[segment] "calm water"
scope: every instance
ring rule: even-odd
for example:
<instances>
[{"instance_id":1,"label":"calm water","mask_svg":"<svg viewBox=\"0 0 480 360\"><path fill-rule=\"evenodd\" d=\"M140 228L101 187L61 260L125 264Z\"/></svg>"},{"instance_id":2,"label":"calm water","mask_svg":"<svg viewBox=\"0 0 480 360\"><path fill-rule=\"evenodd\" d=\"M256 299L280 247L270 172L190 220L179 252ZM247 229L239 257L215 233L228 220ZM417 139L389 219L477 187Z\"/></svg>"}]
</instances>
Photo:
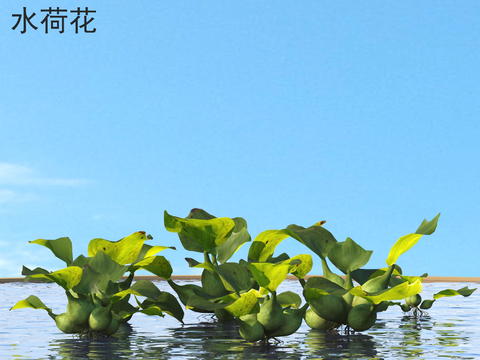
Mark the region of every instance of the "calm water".
<instances>
[{"instance_id":1,"label":"calm water","mask_svg":"<svg viewBox=\"0 0 480 360\"><path fill-rule=\"evenodd\" d=\"M60 332L45 311L32 309L8 310L18 301L30 295L36 295L57 314L66 311L66 298L62 289L55 284L36 284L10 283L0 285L0 319L2 326L0 330L0 358L49 359L208 359L388 359L436 359L441 358L464 359L480 359L480 291L475 292L468 298L459 297L439 299L426 317L416 320L407 316L396 306L380 314L376 325L368 331L348 336L312 330L305 323L295 335L281 338L283 342L276 344L272 342L269 346L247 343L241 338L235 325L215 324L210 316L187 311L184 326L168 315L163 318L135 314L127 326L113 337L94 340L83 340ZM464 286L476 287L480 284L446 283L426 283L422 294L422 298L431 298L434 293L447 288L459 289ZM297 282L287 280L278 291L302 291ZM165 282L157 282L158 288L174 293Z\"/></svg>"}]
</instances>

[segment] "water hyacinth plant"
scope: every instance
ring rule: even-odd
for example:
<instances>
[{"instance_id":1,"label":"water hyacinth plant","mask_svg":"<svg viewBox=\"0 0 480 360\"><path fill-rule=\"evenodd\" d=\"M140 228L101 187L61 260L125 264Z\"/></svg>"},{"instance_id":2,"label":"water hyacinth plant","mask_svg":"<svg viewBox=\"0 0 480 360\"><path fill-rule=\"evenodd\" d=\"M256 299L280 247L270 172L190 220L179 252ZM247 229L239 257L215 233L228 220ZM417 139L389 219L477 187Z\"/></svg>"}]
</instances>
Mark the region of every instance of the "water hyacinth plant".
<instances>
[{"instance_id":1,"label":"water hyacinth plant","mask_svg":"<svg viewBox=\"0 0 480 360\"><path fill-rule=\"evenodd\" d=\"M263 231L252 241L244 218L216 217L201 209L192 209L185 219L164 213L164 224L167 231L177 233L184 250L199 254L200 258L186 257L189 267L202 269L200 285L189 284L179 285L171 279L172 267L164 257L154 255L168 247L146 245L145 241L152 238L143 232L137 232L116 242L99 239L92 240L88 247L88 257L80 256L73 260L71 242L67 237L54 240L36 240L32 242L47 247L68 266L54 273L40 268L32 270L24 267L25 281L55 282L65 289L68 301L67 312L56 315L34 295L18 302L11 310L26 307L46 310L63 332L90 336L111 335L136 312L162 316L165 312L182 322L184 312L176 297L169 293L160 291L151 281L141 280L133 283L135 270L144 269L167 281L187 310L202 313L209 313L220 322L236 322L240 334L247 342L266 341L293 334L299 329L304 319L311 328L321 330L334 330L343 329L346 333L366 331L377 322L377 314L398 305L406 312L411 310L414 316L420 316L439 298L461 295L468 297L477 289L441 290L430 299L422 300L421 295L423 279L429 275L405 276L397 262L399 257L415 245L422 236L434 234L440 214L430 221L424 220L416 231L401 237L392 247L386 259L386 267L378 269L364 269L374 251L366 250L350 238L340 243L324 226L325 220L306 228L292 224L283 229ZM306 277L313 265L312 255L301 254L290 257L286 252L274 257L275 248L287 238L305 246L320 258L324 275ZM298 294L288 291L277 293L278 288L290 273L297 278L303 289L303 300ZM231 257L249 241L248 256L238 262L231 261ZM130 305L129 298L135 296L137 306ZM338 269L342 275L332 272L329 263ZM137 297L146 297L141 303ZM123 277L129 271L129 277Z\"/></svg>"},{"instance_id":2,"label":"water hyacinth plant","mask_svg":"<svg viewBox=\"0 0 480 360\"><path fill-rule=\"evenodd\" d=\"M41 268L29 269L24 266L21 274L26 275L25 281L55 282L64 289L68 302L66 313L55 314L35 294L19 302L10 309L29 308L46 310L61 331L86 337L109 336L117 332L121 323L127 322L135 313L140 312L149 315L163 316L167 313L182 322L184 313L176 298L167 292L161 292L151 281L141 280L133 283L134 273L140 269L144 269L166 280L170 279L172 268L169 262L162 256L154 255L169 247L161 246L153 246L143 243L153 237L141 231L115 242L97 238L90 241L88 248L88 257L81 255L73 260L71 240L67 237L51 240L38 239L29 243L42 245L51 250L55 256L66 263L66 268L52 272ZM133 295L147 298L142 303L137 299L137 307L129 304L129 297ZM129 275L124 280L120 281L128 271Z\"/></svg>"}]
</instances>

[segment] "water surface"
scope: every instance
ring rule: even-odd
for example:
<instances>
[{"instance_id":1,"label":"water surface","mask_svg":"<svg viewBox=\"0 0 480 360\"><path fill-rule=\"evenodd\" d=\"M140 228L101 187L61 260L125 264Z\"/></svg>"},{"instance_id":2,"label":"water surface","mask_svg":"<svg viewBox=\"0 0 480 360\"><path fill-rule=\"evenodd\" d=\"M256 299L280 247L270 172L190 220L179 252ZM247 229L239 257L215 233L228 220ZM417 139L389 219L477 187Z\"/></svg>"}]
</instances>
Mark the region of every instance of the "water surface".
<instances>
[{"instance_id":1,"label":"water surface","mask_svg":"<svg viewBox=\"0 0 480 360\"><path fill-rule=\"evenodd\" d=\"M240 337L236 324L218 324L208 315L200 315L191 311L186 311L184 325L168 315L162 318L136 314L114 337L91 340L82 339L60 332L44 310L24 309L8 311L16 302L34 294L56 313L65 312L67 300L62 288L55 284L6 283L0 285L0 297L2 301L0 307L0 358L47 359L205 359L399 359L436 359L441 358L464 359L480 359L480 292L476 291L469 298L457 297L439 299L429 311L428 315L418 319L405 315L397 306L378 314L377 324L366 332L350 335L312 330L304 323L296 334L283 338L279 344L272 340L268 345L247 343ZM464 286L479 287L474 283L425 283L422 298L431 298L434 293L447 288L458 289ZM298 282L287 280L279 287L279 292L289 290L302 293ZM159 281L155 283L160 289L174 293L166 282Z\"/></svg>"}]
</instances>

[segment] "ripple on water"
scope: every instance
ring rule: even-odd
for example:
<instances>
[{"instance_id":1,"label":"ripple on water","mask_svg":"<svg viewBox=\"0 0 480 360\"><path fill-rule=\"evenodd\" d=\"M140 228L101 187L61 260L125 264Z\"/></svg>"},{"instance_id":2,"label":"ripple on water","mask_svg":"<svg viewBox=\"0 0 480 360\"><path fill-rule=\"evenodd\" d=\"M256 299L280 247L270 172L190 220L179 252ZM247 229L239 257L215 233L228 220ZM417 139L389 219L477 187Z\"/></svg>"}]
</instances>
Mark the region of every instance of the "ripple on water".
<instances>
[{"instance_id":1,"label":"ripple on water","mask_svg":"<svg viewBox=\"0 0 480 360\"><path fill-rule=\"evenodd\" d=\"M459 297L439 299L424 318L416 319L405 315L396 307L380 314L376 325L368 331L347 336L337 333L312 330L305 324L292 336L281 338L282 342L268 344L249 344L239 336L236 324L218 324L213 322L210 316L200 315L190 311L186 313L184 326L168 315L163 318L135 314L129 324L124 324L119 332L112 337L92 340L80 339L60 332L47 314L43 310L23 309L8 311L16 302L31 295L36 295L56 313L65 312L66 298L62 289L56 285L46 284L0 283L0 297L4 300L0 306L0 320L3 326L0 332L0 358L51 359L167 359L174 357L185 359L319 359L323 358L338 359L406 359L410 358L423 359L453 358L458 359L480 359L480 293L475 292L468 298ZM433 283L425 285L422 297L431 298L434 293L446 288L477 287L478 284ZM278 291L290 290L302 293L298 282L286 281ZM156 282L157 286L162 290L173 292L165 282Z\"/></svg>"}]
</instances>

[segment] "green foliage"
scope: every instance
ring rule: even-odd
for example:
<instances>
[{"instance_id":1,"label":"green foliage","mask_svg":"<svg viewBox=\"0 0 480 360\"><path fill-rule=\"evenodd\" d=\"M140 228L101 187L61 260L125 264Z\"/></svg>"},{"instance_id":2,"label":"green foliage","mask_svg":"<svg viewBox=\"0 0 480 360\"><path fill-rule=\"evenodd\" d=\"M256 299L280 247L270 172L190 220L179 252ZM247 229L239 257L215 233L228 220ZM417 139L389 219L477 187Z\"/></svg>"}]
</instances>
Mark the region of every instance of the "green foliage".
<instances>
[{"instance_id":1,"label":"green foliage","mask_svg":"<svg viewBox=\"0 0 480 360\"><path fill-rule=\"evenodd\" d=\"M168 247L144 245L144 241L153 238L141 231L115 242L94 238L89 244L88 251L89 257L80 255L73 261L71 241L67 238L52 240L39 239L32 242L47 247L59 258L68 264L67 268L52 272L39 268L33 270L23 267L22 273L26 275L25 281L37 281L54 282L65 289L68 302L66 312L56 316L38 297L32 295L13 306L11 310L22 308L44 309L54 319L58 328L65 333L73 333L88 337L102 335L110 336L117 331L121 323L129 320L134 313L141 312L146 314L163 316L162 310L182 322L184 313L174 296L165 292L160 292L151 281L141 280L132 286L135 270L145 269L169 281L172 271L170 264L163 256L153 256ZM132 306L128 301L131 294L148 298L136 307ZM127 271L131 272L124 282L118 282Z\"/></svg>"},{"instance_id":2,"label":"green foliage","mask_svg":"<svg viewBox=\"0 0 480 360\"><path fill-rule=\"evenodd\" d=\"M436 230L439 214L430 221L424 220L415 232L400 237L392 247L386 260L388 267L379 269L364 269L373 252L365 249L349 238L339 243L320 221L307 228L293 224L281 230L267 230L260 233L249 246L247 259L236 262L228 261L243 245L251 240L244 218L216 217L201 209L192 209L186 218L171 216L165 211L164 224L167 231L177 233L182 246L189 251L203 253L203 263L191 258L185 258L190 267L203 269L200 286L192 284L180 285L172 280L173 269L169 261L158 253L172 247L144 244L153 237L140 230L116 242L94 238L88 245L88 257L81 255L73 260L71 240L67 238L52 240L39 239L31 242L48 248L57 257L65 262L68 267L52 272L41 268L29 269L23 266L22 273L29 280L57 283L65 289L68 301L67 312L57 315L33 294L10 309L29 308L45 310L55 321L59 329L67 333L86 335L113 335L122 323L127 321L137 312L162 317L168 314L183 323L184 310L174 295L158 289L152 282L145 280L133 282L134 274L138 269L144 269L166 280L186 308L197 312L214 314L219 321L237 320L240 335L247 341L252 342L290 335L296 332L304 319L311 328L322 330L333 330L345 325L345 331L366 331L377 321L377 313L388 310L391 306L400 306L404 312L412 311L414 316L420 316L440 298L461 295L468 298L476 289L465 287L458 290L447 289L434 294L433 300L421 299L422 283L427 274L420 276L406 276L396 263L400 256L413 247L423 235L430 235ZM291 257L285 253L275 256L276 246L290 238L304 245L320 258L324 277L306 277L313 267L312 255L301 254ZM277 294L277 290L289 273L295 275L303 288L304 305L299 295L289 291ZM330 269L329 263L344 275L339 275ZM128 303L133 294L137 306ZM127 271L130 276L121 281Z\"/></svg>"}]
</instances>

